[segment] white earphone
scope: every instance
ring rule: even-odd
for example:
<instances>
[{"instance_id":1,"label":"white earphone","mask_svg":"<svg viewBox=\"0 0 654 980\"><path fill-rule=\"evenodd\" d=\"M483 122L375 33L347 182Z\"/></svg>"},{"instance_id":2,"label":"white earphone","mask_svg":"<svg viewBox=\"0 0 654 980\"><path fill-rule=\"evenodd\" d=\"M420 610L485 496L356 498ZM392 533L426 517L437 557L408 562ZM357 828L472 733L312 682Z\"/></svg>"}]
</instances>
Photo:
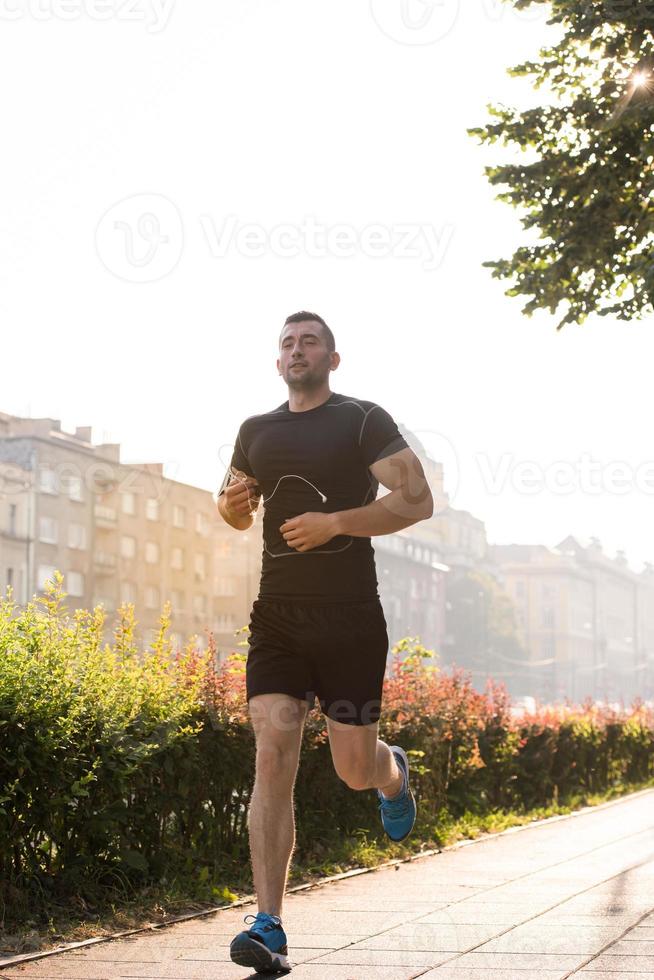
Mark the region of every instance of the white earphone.
<instances>
[{"instance_id":1,"label":"white earphone","mask_svg":"<svg viewBox=\"0 0 654 980\"><path fill-rule=\"evenodd\" d=\"M280 477L271 494L267 497L262 497L264 504L268 502L272 498L283 479L290 478L296 478L302 480L310 485L319 495L324 504L327 500L327 496L321 491L310 481L300 475L292 474L287 474L281 477ZM231 474L234 479L244 485L245 485L248 493L248 502L250 502L249 484L230 468Z\"/></svg>"},{"instance_id":2,"label":"white earphone","mask_svg":"<svg viewBox=\"0 0 654 980\"><path fill-rule=\"evenodd\" d=\"M275 487L272 492L267 498L263 498L265 503L272 498L282 480L290 477L294 477L308 483L318 493L324 504L327 500L327 496L323 493L313 484L308 480L301 476L294 474L287 474L279 478Z\"/></svg>"},{"instance_id":3,"label":"white earphone","mask_svg":"<svg viewBox=\"0 0 654 980\"><path fill-rule=\"evenodd\" d=\"M321 491L310 481L300 475L294 474L286 474L280 477L271 494L267 497L263 497L264 504L269 501L277 490L282 480L288 478L296 478L302 480L310 485L319 495L324 504L327 500L327 495ZM290 557L305 557L303 553L291 550L280 553L274 553L270 551L264 538L263 544L266 552L271 558ZM347 549L352 546L354 539L348 535L349 539L345 545L336 549L313 549L310 554L333 554ZM250 496L249 487L245 480L236 473L235 474L230 466L230 471L233 478L237 481L246 486L248 493L248 502L250 502Z\"/></svg>"}]
</instances>

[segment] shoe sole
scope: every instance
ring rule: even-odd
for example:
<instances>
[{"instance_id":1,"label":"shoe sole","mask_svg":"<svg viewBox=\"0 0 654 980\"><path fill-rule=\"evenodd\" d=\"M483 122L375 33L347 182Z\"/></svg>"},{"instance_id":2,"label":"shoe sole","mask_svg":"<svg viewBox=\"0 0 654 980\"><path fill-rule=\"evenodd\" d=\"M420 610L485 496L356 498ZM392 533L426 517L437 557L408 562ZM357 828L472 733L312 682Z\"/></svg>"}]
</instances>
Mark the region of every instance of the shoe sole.
<instances>
[{"instance_id":1,"label":"shoe sole","mask_svg":"<svg viewBox=\"0 0 654 980\"><path fill-rule=\"evenodd\" d=\"M230 946L230 954L232 961L238 965L254 969L257 973L268 974L291 972L291 965L287 956L282 954L272 952L262 943L248 937L241 939L237 937L232 942Z\"/></svg>"},{"instance_id":2,"label":"shoe sole","mask_svg":"<svg viewBox=\"0 0 654 980\"><path fill-rule=\"evenodd\" d=\"M409 795L414 807L414 813L416 810L415 798L409 784L409 772L410 770L408 758L404 749L400 746L388 746L395 753L393 754L399 753L403 759L406 769L407 783L407 787ZM415 817L412 825L407 832L402 837L396 838L387 833L387 837L394 842L400 842L408 837L412 831L415 824Z\"/></svg>"}]
</instances>

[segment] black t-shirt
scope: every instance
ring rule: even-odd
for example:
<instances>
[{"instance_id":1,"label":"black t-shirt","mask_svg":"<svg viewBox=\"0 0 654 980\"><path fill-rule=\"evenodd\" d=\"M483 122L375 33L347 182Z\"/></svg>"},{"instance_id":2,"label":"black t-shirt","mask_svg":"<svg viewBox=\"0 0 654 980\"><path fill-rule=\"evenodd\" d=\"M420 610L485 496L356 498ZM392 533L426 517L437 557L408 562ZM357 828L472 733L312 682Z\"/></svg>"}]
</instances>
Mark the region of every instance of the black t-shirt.
<instances>
[{"instance_id":1,"label":"black t-shirt","mask_svg":"<svg viewBox=\"0 0 654 980\"><path fill-rule=\"evenodd\" d=\"M301 553L287 544L279 529L285 520L309 511L327 513L361 507L376 499L379 484L369 469L370 464L409 446L390 414L377 404L333 392L323 404L305 411L291 412L287 401L270 412L248 417L240 426L231 462L232 466L256 478L261 489L264 509L262 564L259 598L327 603L378 598L374 553L370 537L337 536L315 548Z\"/></svg>"}]
</instances>

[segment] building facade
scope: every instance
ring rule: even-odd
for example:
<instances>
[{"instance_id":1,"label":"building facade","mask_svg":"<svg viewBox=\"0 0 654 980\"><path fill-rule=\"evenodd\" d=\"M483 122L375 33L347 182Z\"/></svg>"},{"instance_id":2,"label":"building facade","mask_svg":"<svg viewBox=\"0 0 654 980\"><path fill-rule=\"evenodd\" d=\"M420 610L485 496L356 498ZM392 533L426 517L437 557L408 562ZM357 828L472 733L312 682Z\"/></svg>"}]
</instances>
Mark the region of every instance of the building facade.
<instances>
[{"instance_id":1,"label":"building facade","mask_svg":"<svg viewBox=\"0 0 654 980\"><path fill-rule=\"evenodd\" d=\"M380 597L388 627L390 658L392 645L406 637L414 637L424 646L438 654L442 647L446 627L445 618L445 599L447 566L440 561L440 554L433 544L410 532L419 527L415 525L410 528L393 534L377 536L373 539Z\"/></svg>"},{"instance_id":2,"label":"building facade","mask_svg":"<svg viewBox=\"0 0 654 980\"><path fill-rule=\"evenodd\" d=\"M637 697L647 700L654 696L654 568L650 565L638 574L629 568L624 553L619 552L613 559L605 554L597 537L586 540L570 535L552 549L539 545L493 545L490 550L497 567L498 575L515 604L520 632L529 653L533 693L544 701L571 699L578 703L589 697L595 700L629 704Z\"/></svg>"},{"instance_id":3,"label":"building facade","mask_svg":"<svg viewBox=\"0 0 654 980\"><path fill-rule=\"evenodd\" d=\"M133 602L141 642L146 645L157 630L165 601L171 603L171 638L178 647L195 634L201 647L207 644L207 631L212 631L221 658L236 647L235 631L246 625L258 587L262 546L259 520L246 532L236 532L220 518L211 492L164 477L162 464L126 464L121 462L119 444L92 445L90 427L79 427L74 434L62 432L56 419L24 419L0 414L0 588L3 593L10 584L19 603L42 591L57 569L63 573L69 608L89 608L101 604L107 613L108 636L119 605Z\"/></svg>"}]
</instances>

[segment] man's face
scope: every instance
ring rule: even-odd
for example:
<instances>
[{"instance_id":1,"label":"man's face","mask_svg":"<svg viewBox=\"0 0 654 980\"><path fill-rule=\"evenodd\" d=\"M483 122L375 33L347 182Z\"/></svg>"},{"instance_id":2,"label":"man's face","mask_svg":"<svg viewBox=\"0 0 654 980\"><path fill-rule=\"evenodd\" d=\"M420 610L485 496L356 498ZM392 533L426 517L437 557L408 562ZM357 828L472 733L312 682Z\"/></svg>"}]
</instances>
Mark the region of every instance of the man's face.
<instances>
[{"instance_id":1,"label":"man's face","mask_svg":"<svg viewBox=\"0 0 654 980\"><path fill-rule=\"evenodd\" d=\"M338 366L339 354L330 352L323 336L322 325L316 321L310 320L297 323L290 323L285 326L280 340L280 353L277 362L277 368L287 385L296 389L310 389L318 387L326 380L331 370Z\"/></svg>"}]
</instances>

